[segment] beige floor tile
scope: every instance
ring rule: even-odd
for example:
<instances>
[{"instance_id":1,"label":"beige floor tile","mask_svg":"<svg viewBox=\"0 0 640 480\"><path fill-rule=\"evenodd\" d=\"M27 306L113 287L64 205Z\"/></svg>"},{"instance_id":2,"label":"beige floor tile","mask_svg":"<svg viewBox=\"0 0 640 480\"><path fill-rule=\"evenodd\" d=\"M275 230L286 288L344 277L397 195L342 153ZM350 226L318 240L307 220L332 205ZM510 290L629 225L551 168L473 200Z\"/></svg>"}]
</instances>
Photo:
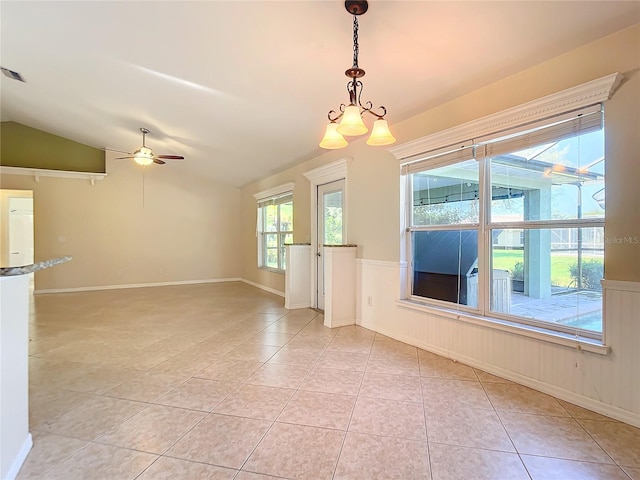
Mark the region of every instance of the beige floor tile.
<instances>
[{"instance_id":1,"label":"beige floor tile","mask_svg":"<svg viewBox=\"0 0 640 480\"><path fill-rule=\"evenodd\" d=\"M322 393L318 392L298 391L291 399L285 408L279 416L277 420L282 423L288 423L343 430L347 429L353 410L355 403L356 397L347 395Z\"/></svg>"},{"instance_id":2,"label":"beige floor tile","mask_svg":"<svg viewBox=\"0 0 640 480\"><path fill-rule=\"evenodd\" d=\"M429 456L427 443L423 441L415 441L397 438L383 437L349 432L344 443L334 478L336 480L389 480L393 479L402 480L427 480L431 479Z\"/></svg>"},{"instance_id":3,"label":"beige floor tile","mask_svg":"<svg viewBox=\"0 0 640 480\"><path fill-rule=\"evenodd\" d=\"M572 417L576 419L593 420L615 422L617 422L617 420L611 418L581 407L568 402L562 400L558 400L559 402Z\"/></svg>"},{"instance_id":4,"label":"beige floor tile","mask_svg":"<svg viewBox=\"0 0 640 480\"><path fill-rule=\"evenodd\" d=\"M581 461L613 464L613 460L606 454L574 418L553 417L507 412L500 412L499 415L507 432L519 453Z\"/></svg>"},{"instance_id":5,"label":"beige floor tile","mask_svg":"<svg viewBox=\"0 0 640 480\"><path fill-rule=\"evenodd\" d=\"M509 384L514 382L486 372L473 368L478 378L481 383L502 383Z\"/></svg>"},{"instance_id":6,"label":"beige floor tile","mask_svg":"<svg viewBox=\"0 0 640 480\"><path fill-rule=\"evenodd\" d=\"M609 465L597 463L592 463L537 456L520 455L532 479L533 480L565 480L569 479L610 480L629 480L629 478L620 467L613 465Z\"/></svg>"},{"instance_id":7,"label":"beige floor tile","mask_svg":"<svg viewBox=\"0 0 640 480\"><path fill-rule=\"evenodd\" d=\"M157 459L156 455L93 443L77 453L46 473L46 480L133 480Z\"/></svg>"},{"instance_id":8,"label":"beige floor tile","mask_svg":"<svg viewBox=\"0 0 640 480\"><path fill-rule=\"evenodd\" d=\"M460 408L458 409L444 410L438 413L428 412L426 416L427 433L429 442L509 452L515 453L515 449L504 428L498 416L494 411L483 409L474 409Z\"/></svg>"},{"instance_id":9,"label":"beige floor tile","mask_svg":"<svg viewBox=\"0 0 640 480\"><path fill-rule=\"evenodd\" d=\"M288 343L288 342L294 338L293 334L270 332L266 332L262 331L257 333L242 344L247 345L261 345L281 347Z\"/></svg>"},{"instance_id":10,"label":"beige floor tile","mask_svg":"<svg viewBox=\"0 0 640 480\"><path fill-rule=\"evenodd\" d=\"M33 354L30 358L30 421L35 443L19 478L23 480L47 471L37 480L127 480L141 473L140 480L165 479L232 478L238 472L235 480L330 477L336 468L336 478L412 480L416 478L503 480L522 477L524 466L505 440L504 425L529 465L534 480L565 471L583 477L618 479L621 467L629 478L640 480L638 429L483 372L418 349L355 325L332 329L323 326L324 317L311 309L287 310L282 307L282 298L239 282L92 292L32 297L37 307L29 323ZM165 456L115 447L105 441L158 452L175 441ZM227 386L238 390L217 404L230 414L205 413L225 395ZM254 460L263 470L250 469L245 462L255 450ZM245 383L251 376L253 383L294 387L290 389ZM425 450L429 438L431 455Z\"/></svg>"},{"instance_id":11,"label":"beige floor tile","mask_svg":"<svg viewBox=\"0 0 640 480\"><path fill-rule=\"evenodd\" d=\"M42 432L33 432L33 446L20 470L17 480L33 480L62 462L88 445L88 442Z\"/></svg>"},{"instance_id":12,"label":"beige floor tile","mask_svg":"<svg viewBox=\"0 0 640 480\"><path fill-rule=\"evenodd\" d=\"M70 411L86 402L94 398L92 395L58 389L36 388L31 388L29 394L29 419L30 429L36 428L43 423Z\"/></svg>"},{"instance_id":13,"label":"beige floor tile","mask_svg":"<svg viewBox=\"0 0 640 480\"><path fill-rule=\"evenodd\" d=\"M334 430L305 426L280 423L275 423L243 466L243 470L258 473L289 478L310 479L319 480L332 478L344 438L345 432Z\"/></svg>"},{"instance_id":14,"label":"beige floor tile","mask_svg":"<svg viewBox=\"0 0 640 480\"><path fill-rule=\"evenodd\" d=\"M298 389L302 390L315 391L329 393L335 393L351 395L357 395L364 373L360 371L347 371L334 369L320 368L316 366L307 376L305 380Z\"/></svg>"},{"instance_id":15,"label":"beige floor tile","mask_svg":"<svg viewBox=\"0 0 640 480\"><path fill-rule=\"evenodd\" d=\"M237 470L167 457L161 457L156 461L135 480L230 480L236 478Z\"/></svg>"},{"instance_id":16,"label":"beige floor tile","mask_svg":"<svg viewBox=\"0 0 640 480\"><path fill-rule=\"evenodd\" d=\"M403 402L392 400L358 397L349 427L349 431L352 432L395 437L422 441L426 440L425 418L423 408L420 403L408 402Z\"/></svg>"},{"instance_id":17,"label":"beige floor tile","mask_svg":"<svg viewBox=\"0 0 640 480\"><path fill-rule=\"evenodd\" d=\"M179 385L187 381L188 377L180 375L148 372L143 372L137 376L105 392L103 395L144 402L153 402Z\"/></svg>"},{"instance_id":18,"label":"beige floor tile","mask_svg":"<svg viewBox=\"0 0 640 480\"><path fill-rule=\"evenodd\" d=\"M266 364L271 364L302 365L310 368L317 362L321 355L321 351L316 349L292 348L286 346L276 353Z\"/></svg>"},{"instance_id":19,"label":"beige floor tile","mask_svg":"<svg viewBox=\"0 0 640 480\"><path fill-rule=\"evenodd\" d=\"M529 480L529 476L518 455L514 453L503 452L430 443L429 448L433 480L464 480L468 479L479 480Z\"/></svg>"},{"instance_id":20,"label":"beige floor tile","mask_svg":"<svg viewBox=\"0 0 640 480\"><path fill-rule=\"evenodd\" d=\"M323 320L318 319L314 319L301 330L298 332L298 336L308 336L323 337L329 340L333 338L337 333L337 329L332 329L323 325Z\"/></svg>"},{"instance_id":21,"label":"beige floor tile","mask_svg":"<svg viewBox=\"0 0 640 480\"><path fill-rule=\"evenodd\" d=\"M453 406L461 408L468 408L487 409L493 411L494 409L481 384L477 381L421 377L424 407L427 412L434 413Z\"/></svg>"},{"instance_id":22,"label":"beige floor tile","mask_svg":"<svg viewBox=\"0 0 640 480\"><path fill-rule=\"evenodd\" d=\"M39 425L37 430L90 441L97 438L142 410L149 404L120 399L104 397L94 397L86 401L69 412L60 415Z\"/></svg>"},{"instance_id":23,"label":"beige floor tile","mask_svg":"<svg viewBox=\"0 0 640 480\"><path fill-rule=\"evenodd\" d=\"M281 480L283 477L276 477L249 472L243 471L239 471L234 480Z\"/></svg>"},{"instance_id":24,"label":"beige floor tile","mask_svg":"<svg viewBox=\"0 0 640 480\"><path fill-rule=\"evenodd\" d=\"M340 331L333 339L327 348L327 351L339 351L370 355L373 344L373 339L347 336L340 336Z\"/></svg>"},{"instance_id":25,"label":"beige floor tile","mask_svg":"<svg viewBox=\"0 0 640 480\"><path fill-rule=\"evenodd\" d=\"M320 356L331 342L332 337L305 334L304 330L295 336L292 340L288 342L284 348L291 349L311 350L316 352Z\"/></svg>"},{"instance_id":26,"label":"beige floor tile","mask_svg":"<svg viewBox=\"0 0 640 480\"><path fill-rule=\"evenodd\" d=\"M354 325L347 325L349 326L340 327L336 336L336 337L343 338L359 339L361 340L374 341L376 337L379 337L379 334L371 330ZM390 340L390 337L384 337L388 340Z\"/></svg>"},{"instance_id":27,"label":"beige floor tile","mask_svg":"<svg viewBox=\"0 0 640 480\"><path fill-rule=\"evenodd\" d=\"M151 453L162 454L203 418L205 414L201 412L157 405L152 405L100 437L97 442Z\"/></svg>"},{"instance_id":28,"label":"beige floor tile","mask_svg":"<svg viewBox=\"0 0 640 480\"><path fill-rule=\"evenodd\" d=\"M215 413L240 416L264 420L275 420L282 411L289 400L295 392L295 390L272 387L251 385L243 385L230 395L214 409Z\"/></svg>"},{"instance_id":29,"label":"beige floor tile","mask_svg":"<svg viewBox=\"0 0 640 480\"><path fill-rule=\"evenodd\" d=\"M606 422L590 420L579 420L579 422L586 430L611 457L620 465L627 467L640 468L640 428L635 427L619 422Z\"/></svg>"},{"instance_id":30,"label":"beige floor tile","mask_svg":"<svg viewBox=\"0 0 640 480\"><path fill-rule=\"evenodd\" d=\"M406 356L398 356L376 355L372 354L369 359L367 366L367 373L376 373L402 375L419 377L420 375L419 363L417 358Z\"/></svg>"},{"instance_id":31,"label":"beige floor tile","mask_svg":"<svg viewBox=\"0 0 640 480\"><path fill-rule=\"evenodd\" d=\"M266 363L245 381L249 384L287 388L296 388L300 386L309 372L311 367L307 365L294 365L286 364Z\"/></svg>"},{"instance_id":32,"label":"beige floor tile","mask_svg":"<svg viewBox=\"0 0 640 480\"><path fill-rule=\"evenodd\" d=\"M204 378L226 382L242 383L260 368L265 363L256 361L233 360L232 359L223 358L215 361L210 365L196 374L196 377Z\"/></svg>"},{"instance_id":33,"label":"beige floor tile","mask_svg":"<svg viewBox=\"0 0 640 480\"><path fill-rule=\"evenodd\" d=\"M239 469L271 426L271 422L225 415L209 414L206 418L189 432L164 455L168 456L230 468Z\"/></svg>"},{"instance_id":34,"label":"beige floor tile","mask_svg":"<svg viewBox=\"0 0 640 480\"><path fill-rule=\"evenodd\" d=\"M483 386L495 409L499 411L524 413L565 417L570 417L569 413L565 410L557 399L553 397L526 387L514 383L510 384L487 383Z\"/></svg>"},{"instance_id":35,"label":"beige floor tile","mask_svg":"<svg viewBox=\"0 0 640 480\"><path fill-rule=\"evenodd\" d=\"M262 345L251 345L241 344L225 355L223 358L231 360L239 360L249 362L266 362L279 351L281 347Z\"/></svg>"},{"instance_id":36,"label":"beige floor tile","mask_svg":"<svg viewBox=\"0 0 640 480\"><path fill-rule=\"evenodd\" d=\"M449 378L464 380L479 380L473 368L458 362L434 354L423 350L419 350L420 375L424 377Z\"/></svg>"},{"instance_id":37,"label":"beige floor tile","mask_svg":"<svg viewBox=\"0 0 640 480\"><path fill-rule=\"evenodd\" d=\"M190 377L196 374L212 364L214 360L207 359L195 354L178 354L148 370L154 373L160 373L181 375Z\"/></svg>"},{"instance_id":38,"label":"beige floor tile","mask_svg":"<svg viewBox=\"0 0 640 480\"><path fill-rule=\"evenodd\" d=\"M622 467L622 468L632 480L640 480L640 468Z\"/></svg>"},{"instance_id":39,"label":"beige floor tile","mask_svg":"<svg viewBox=\"0 0 640 480\"><path fill-rule=\"evenodd\" d=\"M200 378L191 378L156 400L158 404L209 412L238 388L238 384Z\"/></svg>"},{"instance_id":40,"label":"beige floor tile","mask_svg":"<svg viewBox=\"0 0 640 480\"><path fill-rule=\"evenodd\" d=\"M359 393L359 396L413 402L422 402L422 389L419 377L412 376L396 375L373 373L365 373Z\"/></svg>"},{"instance_id":41,"label":"beige floor tile","mask_svg":"<svg viewBox=\"0 0 640 480\"><path fill-rule=\"evenodd\" d=\"M372 355L395 356L404 356L416 359L418 350L417 347L391 339L384 337L380 338L376 337L373 344L371 352Z\"/></svg>"},{"instance_id":42,"label":"beige floor tile","mask_svg":"<svg viewBox=\"0 0 640 480\"><path fill-rule=\"evenodd\" d=\"M320 368L327 368L339 370L360 371L365 371L369 357L369 353L362 353L339 350L328 349L322 354L317 363L316 366Z\"/></svg>"},{"instance_id":43,"label":"beige floor tile","mask_svg":"<svg viewBox=\"0 0 640 480\"><path fill-rule=\"evenodd\" d=\"M275 322L264 329L265 332L274 333L280 333L294 335L300 332L309 322L304 320L287 320L286 317Z\"/></svg>"}]
</instances>

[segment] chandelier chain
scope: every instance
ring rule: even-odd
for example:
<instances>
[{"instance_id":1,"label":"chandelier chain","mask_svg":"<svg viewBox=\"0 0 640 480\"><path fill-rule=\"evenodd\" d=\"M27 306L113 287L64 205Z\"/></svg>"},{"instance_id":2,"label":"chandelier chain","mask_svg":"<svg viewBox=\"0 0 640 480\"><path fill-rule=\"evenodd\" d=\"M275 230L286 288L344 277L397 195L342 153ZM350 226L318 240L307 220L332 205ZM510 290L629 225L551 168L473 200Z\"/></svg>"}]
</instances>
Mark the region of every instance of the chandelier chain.
<instances>
[{"instance_id":1,"label":"chandelier chain","mask_svg":"<svg viewBox=\"0 0 640 480\"><path fill-rule=\"evenodd\" d=\"M358 43L358 20L356 15L354 15L353 30L353 53L354 51L353 60L353 68L359 68L358 63L359 46Z\"/></svg>"}]
</instances>

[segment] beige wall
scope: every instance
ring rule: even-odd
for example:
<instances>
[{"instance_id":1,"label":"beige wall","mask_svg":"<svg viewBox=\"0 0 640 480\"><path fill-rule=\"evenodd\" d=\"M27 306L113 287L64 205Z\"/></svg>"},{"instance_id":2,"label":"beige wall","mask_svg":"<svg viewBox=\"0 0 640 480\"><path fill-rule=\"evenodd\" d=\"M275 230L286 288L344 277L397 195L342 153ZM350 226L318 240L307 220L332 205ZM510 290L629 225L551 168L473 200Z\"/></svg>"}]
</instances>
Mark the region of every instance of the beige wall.
<instances>
[{"instance_id":1,"label":"beige wall","mask_svg":"<svg viewBox=\"0 0 640 480\"><path fill-rule=\"evenodd\" d=\"M616 72L624 73L625 81L605 107L607 170L607 210L606 231L607 239L640 237L640 174L639 109L640 25L627 29L466 95L400 123L394 123L391 110L389 119L399 144L425 136ZM273 278L273 274L258 272L255 261L255 201L251 194L287 181L295 181L294 209L295 213L294 234L295 242L305 242L309 234L309 183L300 173L346 156L353 158L348 169L348 242L358 244L358 258L392 261L400 261L400 198L398 161L384 148L367 147L363 138L351 143L347 148L327 153L292 169L243 188L244 278L276 288L283 288L284 282ZM640 281L640 244L612 243L606 246L606 278L614 280Z\"/></svg>"},{"instance_id":2,"label":"beige wall","mask_svg":"<svg viewBox=\"0 0 640 480\"><path fill-rule=\"evenodd\" d=\"M37 184L32 176L2 175L0 186L4 188L33 190L35 227L35 255L37 261L71 254L73 261L36 273L36 290L52 290L135 284L237 278L241 276L240 253L236 245L240 230L240 192L236 188L218 185L201 177L187 174L179 163L162 166L153 165L145 170L143 206L143 169L129 161L111 160L112 155L108 154L106 178L91 185L89 180L41 177Z\"/></svg>"}]
</instances>

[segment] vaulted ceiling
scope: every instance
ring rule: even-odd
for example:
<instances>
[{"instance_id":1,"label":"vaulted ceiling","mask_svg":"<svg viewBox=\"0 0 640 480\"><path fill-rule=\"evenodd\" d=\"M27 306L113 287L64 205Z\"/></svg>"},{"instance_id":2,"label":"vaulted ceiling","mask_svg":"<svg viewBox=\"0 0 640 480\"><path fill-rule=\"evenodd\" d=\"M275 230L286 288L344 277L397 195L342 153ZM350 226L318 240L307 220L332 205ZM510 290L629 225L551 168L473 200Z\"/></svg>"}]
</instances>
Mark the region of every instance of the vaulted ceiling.
<instances>
[{"instance_id":1,"label":"vaulted ceiling","mask_svg":"<svg viewBox=\"0 0 640 480\"><path fill-rule=\"evenodd\" d=\"M185 155L181 168L237 187L323 153L317 145L323 135L327 112L348 101L344 72L352 63L352 16L345 11L342 1L124 1L40 2L3 0L0 5L0 57L2 66L21 73L26 84L1 76L1 121L14 121L96 147L131 152L141 145L140 126L150 130L146 143L157 153ZM639 22L640 1L373 1L359 21L360 66L365 70L363 99L387 107L390 126L429 108Z\"/></svg>"}]
</instances>

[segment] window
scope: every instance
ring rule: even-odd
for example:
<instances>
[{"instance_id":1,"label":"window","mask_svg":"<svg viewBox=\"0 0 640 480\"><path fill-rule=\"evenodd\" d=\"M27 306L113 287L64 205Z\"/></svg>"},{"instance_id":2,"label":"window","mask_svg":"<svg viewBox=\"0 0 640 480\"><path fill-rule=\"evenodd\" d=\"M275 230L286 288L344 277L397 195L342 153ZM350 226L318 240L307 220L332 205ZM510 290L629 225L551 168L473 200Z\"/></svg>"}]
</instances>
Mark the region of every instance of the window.
<instances>
[{"instance_id":1,"label":"window","mask_svg":"<svg viewBox=\"0 0 640 480\"><path fill-rule=\"evenodd\" d=\"M598 104L565 114L473 140L420 157L416 162L404 164L403 171L406 179L408 240L411 254L411 299L529 326L594 339L602 339L602 296L600 282L604 275L605 165L602 105Z\"/></svg>"},{"instance_id":2,"label":"window","mask_svg":"<svg viewBox=\"0 0 640 480\"><path fill-rule=\"evenodd\" d=\"M293 197L292 190L274 194L266 198L262 197L258 201L257 223L258 241L258 267L280 272L284 272L286 268L286 259L285 244L293 243ZM256 198L262 194L255 194Z\"/></svg>"}]
</instances>

